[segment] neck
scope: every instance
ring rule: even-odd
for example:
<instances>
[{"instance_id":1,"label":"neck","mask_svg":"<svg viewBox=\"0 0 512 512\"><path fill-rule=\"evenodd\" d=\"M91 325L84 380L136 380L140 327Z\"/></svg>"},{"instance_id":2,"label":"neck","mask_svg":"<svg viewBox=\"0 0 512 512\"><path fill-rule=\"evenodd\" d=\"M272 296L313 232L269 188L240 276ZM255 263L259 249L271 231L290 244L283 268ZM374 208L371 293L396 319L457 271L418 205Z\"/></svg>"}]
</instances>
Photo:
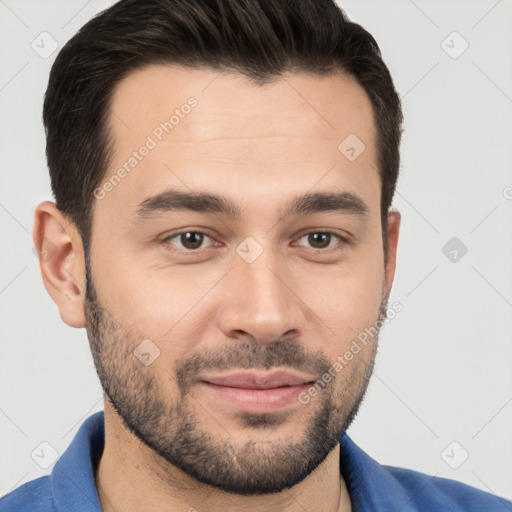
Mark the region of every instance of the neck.
<instances>
[{"instance_id":1,"label":"neck","mask_svg":"<svg viewBox=\"0 0 512 512\"><path fill-rule=\"evenodd\" d=\"M228 493L200 483L166 461L127 430L119 417L105 401L105 447L96 470L96 483L103 512L134 512L140 510L155 512L187 511L192 512L221 512L238 511L271 512L275 511L292 512L317 511L321 503L321 510L327 512L351 512L350 499L339 468L340 446L336 447L316 470L298 484L290 489L278 493L256 496L247 496Z\"/></svg>"}]
</instances>

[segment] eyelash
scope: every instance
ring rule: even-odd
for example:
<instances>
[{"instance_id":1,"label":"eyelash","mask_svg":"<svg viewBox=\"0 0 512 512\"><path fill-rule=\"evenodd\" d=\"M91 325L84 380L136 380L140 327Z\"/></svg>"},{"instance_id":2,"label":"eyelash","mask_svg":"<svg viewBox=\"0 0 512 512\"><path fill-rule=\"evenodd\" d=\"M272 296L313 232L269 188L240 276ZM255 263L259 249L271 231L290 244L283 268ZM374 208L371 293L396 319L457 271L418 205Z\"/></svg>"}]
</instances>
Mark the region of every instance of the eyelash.
<instances>
[{"instance_id":1,"label":"eyelash","mask_svg":"<svg viewBox=\"0 0 512 512\"><path fill-rule=\"evenodd\" d=\"M196 249L176 248L168 241L188 232L189 233L201 234L213 240L213 237L204 232L197 230L192 230L188 229L170 235L161 240L161 243L166 250L182 252L190 254L196 254L203 249L206 249L212 246L202 247ZM334 249L338 245L345 245L350 243L349 240L336 233L333 231L327 229L325 230L314 230L303 233L297 238L299 240L311 234L328 234L335 237L339 240L338 243L331 247L321 248L320 249L312 248L311 249L318 252L326 252Z\"/></svg>"}]
</instances>

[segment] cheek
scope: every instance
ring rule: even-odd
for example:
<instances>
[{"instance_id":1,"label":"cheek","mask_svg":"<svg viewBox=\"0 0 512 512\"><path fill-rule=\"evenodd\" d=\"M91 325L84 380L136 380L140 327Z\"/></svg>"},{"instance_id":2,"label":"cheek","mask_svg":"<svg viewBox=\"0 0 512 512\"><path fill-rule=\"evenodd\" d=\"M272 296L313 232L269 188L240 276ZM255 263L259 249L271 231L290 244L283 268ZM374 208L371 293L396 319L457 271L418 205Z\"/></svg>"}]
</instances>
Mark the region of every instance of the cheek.
<instances>
[{"instance_id":1,"label":"cheek","mask_svg":"<svg viewBox=\"0 0 512 512\"><path fill-rule=\"evenodd\" d=\"M137 338L152 340L160 349L166 359L179 357L191 350L202 336L212 318L210 305L216 292L216 286L221 280L224 269L191 272L183 267L158 272L141 263L127 262L121 257L104 272L106 286L102 287L101 296L107 298L110 310L118 322L129 331L137 334Z\"/></svg>"},{"instance_id":2,"label":"cheek","mask_svg":"<svg viewBox=\"0 0 512 512\"><path fill-rule=\"evenodd\" d=\"M371 310L373 309L373 305L379 303L380 295L382 290L384 273L383 270L374 272L370 272L367 268L359 268L352 267L342 269L339 273L334 272L330 273L319 279L315 279L315 289L319 291L314 295L320 304L325 306L337 304L340 306L348 307L352 304L357 306L355 311L359 311L362 305Z\"/></svg>"},{"instance_id":3,"label":"cheek","mask_svg":"<svg viewBox=\"0 0 512 512\"><path fill-rule=\"evenodd\" d=\"M312 280L315 284L315 290L305 291L304 296L310 298L306 302L335 333L338 338L345 339L351 335L356 334L375 322L378 317L381 304L384 279L383 261L376 255L371 257L367 255L366 256L354 258L348 265L342 266Z\"/></svg>"}]
</instances>

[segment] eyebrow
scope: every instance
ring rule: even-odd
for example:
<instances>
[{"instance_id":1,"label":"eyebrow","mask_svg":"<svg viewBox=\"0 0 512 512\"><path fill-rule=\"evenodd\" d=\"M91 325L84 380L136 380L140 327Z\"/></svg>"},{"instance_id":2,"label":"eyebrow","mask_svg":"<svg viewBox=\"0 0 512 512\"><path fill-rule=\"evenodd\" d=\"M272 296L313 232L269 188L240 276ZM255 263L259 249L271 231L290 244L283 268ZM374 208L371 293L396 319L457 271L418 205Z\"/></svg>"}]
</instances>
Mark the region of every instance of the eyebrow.
<instances>
[{"instance_id":1,"label":"eyebrow","mask_svg":"<svg viewBox=\"0 0 512 512\"><path fill-rule=\"evenodd\" d=\"M173 190L167 190L156 195L143 200L138 206L135 212L136 219L141 221L149 219L164 213L175 211L190 211L209 214L222 214L235 219L241 218L242 209L224 196L205 193L184 192ZM366 217L369 213L369 208L361 198L354 193L346 191L337 193L329 192L308 193L291 198L282 208L280 218L330 211L335 211L346 214L354 214Z\"/></svg>"}]
</instances>

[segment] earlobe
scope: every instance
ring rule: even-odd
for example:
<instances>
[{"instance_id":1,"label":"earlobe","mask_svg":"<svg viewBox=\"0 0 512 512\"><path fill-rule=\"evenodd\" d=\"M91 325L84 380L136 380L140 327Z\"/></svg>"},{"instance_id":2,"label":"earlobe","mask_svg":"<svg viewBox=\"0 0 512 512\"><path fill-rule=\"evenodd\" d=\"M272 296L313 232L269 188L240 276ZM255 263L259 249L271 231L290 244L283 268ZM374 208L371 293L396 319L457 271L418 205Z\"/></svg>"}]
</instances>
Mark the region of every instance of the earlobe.
<instances>
[{"instance_id":1,"label":"earlobe","mask_svg":"<svg viewBox=\"0 0 512 512\"><path fill-rule=\"evenodd\" d=\"M37 206L34 217L33 240L37 249L43 281L46 289L57 306L62 320L67 324L73 327L85 327L86 323L84 310L85 288L85 268L82 241L76 226L52 202L44 201Z\"/></svg>"}]
</instances>

